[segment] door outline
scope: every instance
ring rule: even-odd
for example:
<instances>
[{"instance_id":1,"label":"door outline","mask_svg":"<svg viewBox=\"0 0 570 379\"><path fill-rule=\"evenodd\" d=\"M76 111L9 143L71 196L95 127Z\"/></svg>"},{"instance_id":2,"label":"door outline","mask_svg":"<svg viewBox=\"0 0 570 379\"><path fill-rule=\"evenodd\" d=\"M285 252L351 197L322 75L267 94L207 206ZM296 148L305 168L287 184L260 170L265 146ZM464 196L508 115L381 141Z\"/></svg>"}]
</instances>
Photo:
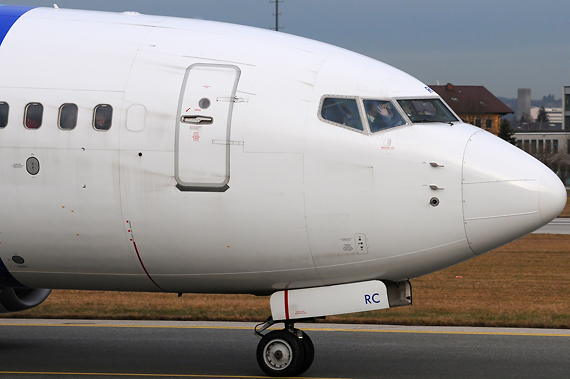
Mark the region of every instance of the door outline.
<instances>
[{"instance_id":1,"label":"door outline","mask_svg":"<svg viewBox=\"0 0 570 379\"><path fill-rule=\"evenodd\" d=\"M241 70L236 65L222 64L196 63L187 68L185 74L179 98L175 134L175 178L177 182L176 187L181 191L214 192L224 192L229 189L228 183L230 179L230 147L231 125L235 95L241 72ZM227 120L225 138L221 145L225 146L225 176L223 181L215 183L190 182L182 180L180 176L180 130L183 118L183 104L189 77L192 69L199 67L201 68L228 69L235 70L235 77L230 97L222 96L212 100L219 102L228 102L229 106L227 114ZM220 140L212 141L212 145L220 145Z\"/></svg>"}]
</instances>

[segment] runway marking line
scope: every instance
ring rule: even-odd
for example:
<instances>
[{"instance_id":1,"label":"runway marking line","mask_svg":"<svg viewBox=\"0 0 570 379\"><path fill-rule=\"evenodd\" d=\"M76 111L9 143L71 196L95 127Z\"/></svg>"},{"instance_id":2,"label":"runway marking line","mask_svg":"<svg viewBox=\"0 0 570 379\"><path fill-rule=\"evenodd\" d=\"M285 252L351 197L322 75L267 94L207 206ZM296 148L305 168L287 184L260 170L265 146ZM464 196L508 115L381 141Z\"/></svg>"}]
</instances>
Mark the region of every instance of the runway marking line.
<instances>
[{"instance_id":1,"label":"runway marking line","mask_svg":"<svg viewBox=\"0 0 570 379\"><path fill-rule=\"evenodd\" d=\"M53 375L86 376L129 377L164 377L187 378L208 378L231 379L247 379L268 378L265 376L255 376L225 375L204 375L182 374L146 374L124 373L92 373L70 372L34 372L4 371L0 371L0 375L4 374L17 375ZM348 379L346 378L326 378L304 377L307 379Z\"/></svg>"},{"instance_id":2,"label":"runway marking line","mask_svg":"<svg viewBox=\"0 0 570 379\"><path fill-rule=\"evenodd\" d=\"M461 335L485 335L508 336L526 336L549 337L570 337L570 334L552 333L528 333L506 332L488 332L466 331L441 331L419 330L401 330L379 329L321 328L302 328L306 331L348 332L373 333L397 333L420 334L438 334ZM105 324L69 323L41 323L36 324L30 323L0 323L0 326L37 326L60 327L84 327L117 328L154 328L177 329L206 329L229 330L252 330L252 327L226 326L195 326L173 325L127 325ZM268 330L277 330L280 328L270 328Z\"/></svg>"},{"instance_id":3,"label":"runway marking line","mask_svg":"<svg viewBox=\"0 0 570 379\"><path fill-rule=\"evenodd\" d=\"M197 377L212 378L227 378L231 379L236 378L264 378L260 376L234 376L212 375L170 374L145 374L123 373L92 373L70 372L29 372L7 371L0 371L0 374L10 374L33 375L59 375L82 376L119 376L117 377L126 376L157 377L188 377L193 378Z\"/></svg>"}]
</instances>

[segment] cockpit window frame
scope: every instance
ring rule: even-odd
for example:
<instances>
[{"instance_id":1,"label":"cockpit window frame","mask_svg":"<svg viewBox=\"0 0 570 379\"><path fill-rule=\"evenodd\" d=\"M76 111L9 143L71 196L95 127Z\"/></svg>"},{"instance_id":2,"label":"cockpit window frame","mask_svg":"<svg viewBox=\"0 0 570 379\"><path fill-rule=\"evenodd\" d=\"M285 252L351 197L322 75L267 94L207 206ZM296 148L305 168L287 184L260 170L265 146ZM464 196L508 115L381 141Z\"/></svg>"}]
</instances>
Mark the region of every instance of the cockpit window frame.
<instances>
[{"instance_id":1,"label":"cockpit window frame","mask_svg":"<svg viewBox=\"0 0 570 379\"><path fill-rule=\"evenodd\" d=\"M451 122L462 123L463 121L451 107L440 97L431 95L433 96L413 96L397 97L393 99L398 105L401 110L403 115L407 117L405 118L410 121L411 124L423 124L419 122L414 123L408 116L404 109L400 106L399 101L406 100L439 100L456 119L457 120ZM445 123L443 124L450 123L443 121L437 122L430 122L433 123Z\"/></svg>"},{"instance_id":2,"label":"cockpit window frame","mask_svg":"<svg viewBox=\"0 0 570 379\"><path fill-rule=\"evenodd\" d=\"M326 94L321 97L319 105L318 113L318 117L320 121L355 132L365 135L369 135L368 125L363 121L365 120L363 110L362 102L360 97L356 96L339 95L331 94ZM355 128L326 119L322 115L324 101L328 98L339 99L355 100L359 113L361 123L363 128L362 130Z\"/></svg>"}]
</instances>

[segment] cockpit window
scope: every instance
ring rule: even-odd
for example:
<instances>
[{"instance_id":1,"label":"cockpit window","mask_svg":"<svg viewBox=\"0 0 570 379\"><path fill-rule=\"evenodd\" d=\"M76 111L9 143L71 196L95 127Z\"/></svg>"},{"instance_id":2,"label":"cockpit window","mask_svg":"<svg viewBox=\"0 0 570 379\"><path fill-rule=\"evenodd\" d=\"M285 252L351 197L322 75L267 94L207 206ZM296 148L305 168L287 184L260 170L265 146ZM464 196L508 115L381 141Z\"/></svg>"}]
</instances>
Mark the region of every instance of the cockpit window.
<instances>
[{"instance_id":1,"label":"cockpit window","mask_svg":"<svg viewBox=\"0 0 570 379\"><path fill-rule=\"evenodd\" d=\"M385 129L402 125L406 123L390 101L370 100L364 100L364 105L370 129L372 133Z\"/></svg>"},{"instance_id":2,"label":"cockpit window","mask_svg":"<svg viewBox=\"0 0 570 379\"><path fill-rule=\"evenodd\" d=\"M458 120L440 99L409 99L405 100L398 100L398 102L413 123L423 123L442 122L446 123L459 121Z\"/></svg>"},{"instance_id":3,"label":"cockpit window","mask_svg":"<svg viewBox=\"0 0 570 379\"><path fill-rule=\"evenodd\" d=\"M324 98L321 109L321 117L325 120L348 127L362 131L364 131L357 104L356 99L346 98Z\"/></svg>"}]
</instances>

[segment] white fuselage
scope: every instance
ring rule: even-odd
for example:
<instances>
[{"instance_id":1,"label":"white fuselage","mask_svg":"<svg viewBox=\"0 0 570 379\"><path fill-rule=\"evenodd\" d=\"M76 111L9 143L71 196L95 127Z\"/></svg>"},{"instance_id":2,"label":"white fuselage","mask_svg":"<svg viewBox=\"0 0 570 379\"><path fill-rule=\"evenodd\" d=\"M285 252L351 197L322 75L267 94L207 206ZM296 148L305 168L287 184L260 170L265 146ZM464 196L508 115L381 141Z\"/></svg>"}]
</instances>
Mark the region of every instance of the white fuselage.
<instances>
[{"instance_id":1,"label":"white fuselage","mask_svg":"<svg viewBox=\"0 0 570 379\"><path fill-rule=\"evenodd\" d=\"M330 45L270 31L198 20L35 8L24 14L14 24L0 46L0 100L9 104L8 125L0 131L0 258L14 279L28 287L144 291L240 293L264 294L287 288L300 288L379 279L399 281L417 277L466 260L529 233L554 218L563 200L563 187L551 171L525 153L476 127L462 123L407 123L375 133L359 132L325 122L319 115L323 96L346 96L363 99L439 98L429 88L409 75L377 61ZM102 103L113 107L112 126L106 132L93 128L94 109ZM58 117L62 104L78 105L77 127L69 131L58 128ZM38 130L24 127L24 111L29 103L43 104L43 123ZM228 120L216 128L180 122L186 115ZM30 157L38 159L40 171L32 176L25 166ZM206 109L197 105L204 97L213 103ZM430 201L434 196L440 203L435 207Z\"/></svg>"}]
</instances>

